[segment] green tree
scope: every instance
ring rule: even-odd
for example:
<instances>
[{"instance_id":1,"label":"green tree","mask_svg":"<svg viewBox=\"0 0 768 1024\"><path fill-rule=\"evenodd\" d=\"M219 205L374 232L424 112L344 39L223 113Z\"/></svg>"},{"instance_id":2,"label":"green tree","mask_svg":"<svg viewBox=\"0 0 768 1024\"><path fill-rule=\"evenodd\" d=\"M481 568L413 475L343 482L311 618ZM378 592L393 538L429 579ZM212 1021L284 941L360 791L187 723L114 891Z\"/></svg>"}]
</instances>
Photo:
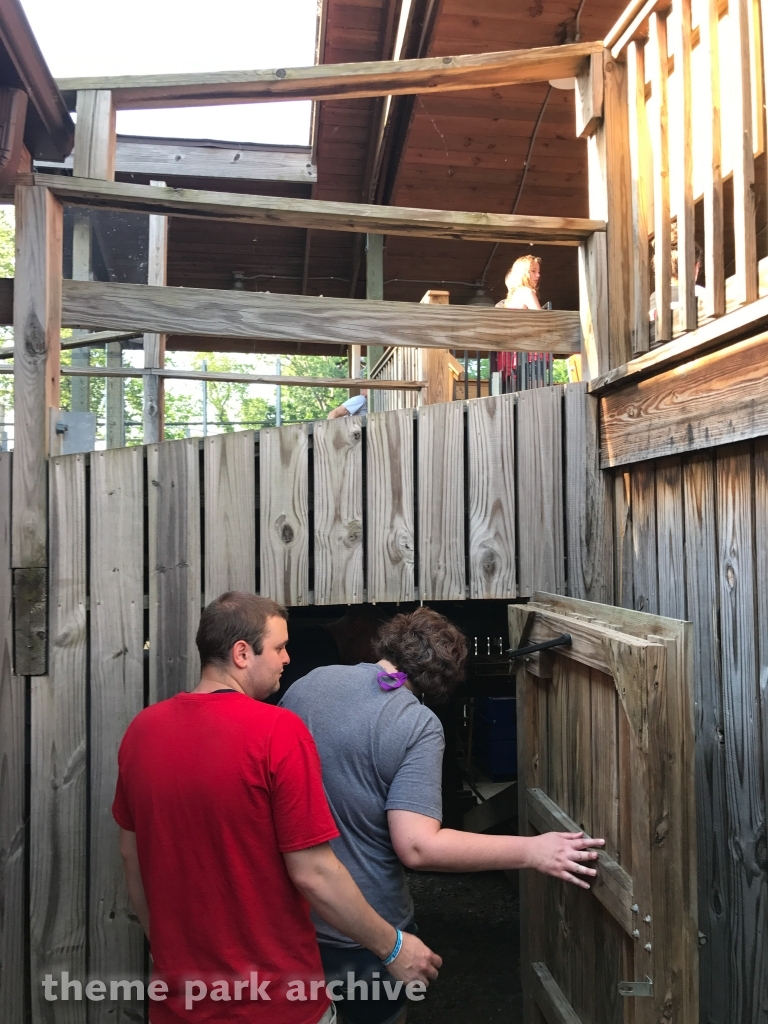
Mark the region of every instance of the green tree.
<instances>
[{"instance_id":1,"label":"green tree","mask_svg":"<svg viewBox=\"0 0 768 1024\"><path fill-rule=\"evenodd\" d=\"M348 398L348 390L344 388L304 387L283 387L282 392L282 422L298 422L326 418L329 412ZM334 377L343 378L348 376L348 363L346 357L297 355L288 358L282 369L286 375L311 377Z\"/></svg>"}]
</instances>

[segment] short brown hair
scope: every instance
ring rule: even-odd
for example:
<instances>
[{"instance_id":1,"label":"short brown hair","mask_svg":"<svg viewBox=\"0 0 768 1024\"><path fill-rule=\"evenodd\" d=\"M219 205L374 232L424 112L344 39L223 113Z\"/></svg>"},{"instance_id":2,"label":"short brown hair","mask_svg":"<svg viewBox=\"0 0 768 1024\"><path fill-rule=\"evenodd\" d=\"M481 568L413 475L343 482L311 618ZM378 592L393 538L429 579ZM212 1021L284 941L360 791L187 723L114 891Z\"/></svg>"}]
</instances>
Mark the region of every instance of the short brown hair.
<instances>
[{"instance_id":1,"label":"short brown hair","mask_svg":"<svg viewBox=\"0 0 768 1024\"><path fill-rule=\"evenodd\" d=\"M435 703L445 702L464 678L467 653L467 642L461 631L442 615L426 607L421 607L409 614L399 614L381 627L375 646L376 655L393 663L399 671L403 671L418 690Z\"/></svg>"},{"instance_id":2,"label":"short brown hair","mask_svg":"<svg viewBox=\"0 0 768 1024\"><path fill-rule=\"evenodd\" d=\"M208 604L202 614L196 638L202 669L210 664L224 665L229 661L233 645L240 640L246 641L258 656L263 652L263 644L269 618L280 617L287 620L288 614L286 608L272 600L242 591L230 591L219 596Z\"/></svg>"}]
</instances>

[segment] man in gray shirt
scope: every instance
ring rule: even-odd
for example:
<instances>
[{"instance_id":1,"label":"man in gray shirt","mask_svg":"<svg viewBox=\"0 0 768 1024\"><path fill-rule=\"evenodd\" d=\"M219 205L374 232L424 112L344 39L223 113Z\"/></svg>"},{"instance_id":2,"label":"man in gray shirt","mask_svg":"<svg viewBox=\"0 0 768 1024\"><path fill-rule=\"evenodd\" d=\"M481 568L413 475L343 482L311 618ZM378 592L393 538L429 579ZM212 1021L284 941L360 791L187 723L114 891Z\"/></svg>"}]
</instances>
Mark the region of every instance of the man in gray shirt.
<instances>
[{"instance_id":1,"label":"man in gray shirt","mask_svg":"<svg viewBox=\"0 0 768 1024\"><path fill-rule=\"evenodd\" d=\"M596 859L603 839L586 839L582 833L553 833L532 837L482 835L441 828L441 772L444 738L441 723L421 701L423 696L438 704L449 697L464 676L467 648L463 634L440 614L423 606L409 615L399 615L382 626L376 646L377 664L320 667L294 683L280 703L302 717L313 736L321 758L324 788L341 836L331 841L335 853L352 875L367 901L399 931L415 929L413 910L402 865L419 870L463 871L532 868L588 889L586 878L597 874L587 863ZM382 973L379 961L320 920L315 920L326 977L347 984L340 1011L348 1024L399 1024L404 1017L405 995ZM365 981L365 993L352 982Z\"/></svg>"}]
</instances>

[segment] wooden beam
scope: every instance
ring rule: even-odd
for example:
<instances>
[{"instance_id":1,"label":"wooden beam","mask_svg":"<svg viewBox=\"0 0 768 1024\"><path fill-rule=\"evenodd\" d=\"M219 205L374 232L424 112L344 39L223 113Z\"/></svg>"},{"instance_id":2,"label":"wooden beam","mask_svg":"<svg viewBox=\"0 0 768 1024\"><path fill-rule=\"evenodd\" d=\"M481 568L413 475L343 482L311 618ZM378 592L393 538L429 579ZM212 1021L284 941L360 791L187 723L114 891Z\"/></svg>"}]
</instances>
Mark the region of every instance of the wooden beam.
<instances>
[{"instance_id":1,"label":"wooden beam","mask_svg":"<svg viewBox=\"0 0 768 1024\"><path fill-rule=\"evenodd\" d=\"M695 240L695 226L693 192L693 137L691 68L692 0L679 0L677 15L671 22L674 35L672 48L676 55L676 71L671 82L678 112L678 130L672 133L670 144L673 164L679 168L676 195L678 254L678 285L681 327L686 332L697 328L697 318Z\"/></svg>"},{"instance_id":2,"label":"wooden beam","mask_svg":"<svg viewBox=\"0 0 768 1024\"><path fill-rule=\"evenodd\" d=\"M311 148L300 146L239 145L202 140L157 139L123 136L117 136L115 171L120 174L142 174L158 177L176 176L242 180L260 180L311 184L317 181L317 167L312 161Z\"/></svg>"},{"instance_id":3,"label":"wooden beam","mask_svg":"<svg viewBox=\"0 0 768 1024\"><path fill-rule=\"evenodd\" d=\"M699 356L729 341L737 340L768 325L768 296L738 308L720 318L710 321L698 329L610 371L587 385L590 392L599 394L609 389L634 382Z\"/></svg>"},{"instance_id":4,"label":"wooden beam","mask_svg":"<svg viewBox=\"0 0 768 1024\"><path fill-rule=\"evenodd\" d=\"M277 385L286 386L370 388L376 390L420 390L429 387L429 381L370 380L366 378L310 377L218 372L163 368L154 368L149 371L145 368L92 366L81 368L63 367L61 371L64 376L76 377L93 377L117 379L147 377L152 377L159 380L166 379ZM0 366L0 373L13 373L13 365Z\"/></svg>"},{"instance_id":5,"label":"wooden beam","mask_svg":"<svg viewBox=\"0 0 768 1024\"><path fill-rule=\"evenodd\" d=\"M606 468L723 445L768 434L768 377L764 371L768 361L768 331L652 378L606 394L601 397L601 467Z\"/></svg>"},{"instance_id":6,"label":"wooden beam","mask_svg":"<svg viewBox=\"0 0 768 1024\"><path fill-rule=\"evenodd\" d=\"M630 163L631 171L632 246L632 310L631 337L633 354L648 351L650 340L649 311L650 307L648 221L646 194L647 169L651 160L645 96L645 45L631 41L627 51L627 62Z\"/></svg>"},{"instance_id":7,"label":"wooden beam","mask_svg":"<svg viewBox=\"0 0 768 1024\"><path fill-rule=\"evenodd\" d=\"M51 192L63 201L90 207L277 226L493 242L534 242L538 244L575 245L606 228L604 220L430 210L219 192L106 182L54 175L34 174L32 183L50 188Z\"/></svg>"},{"instance_id":8,"label":"wooden beam","mask_svg":"<svg viewBox=\"0 0 768 1024\"><path fill-rule=\"evenodd\" d=\"M228 337L270 341L282 340L326 344L370 344L373 340L385 346L424 347L494 351L547 351L563 357L578 352L582 338L578 311L518 310L332 298L94 282L63 281L63 326L96 328L110 327L191 335Z\"/></svg>"},{"instance_id":9,"label":"wooden beam","mask_svg":"<svg viewBox=\"0 0 768 1024\"><path fill-rule=\"evenodd\" d=\"M667 18L655 12L650 18L651 51L652 57L651 78L653 93L656 99L655 114L651 122L651 135L653 139L654 253L655 337L657 342L670 340L672 336L671 287L671 238L668 98L668 65Z\"/></svg>"},{"instance_id":10,"label":"wooden beam","mask_svg":"<svg viewBox=\"0 0 768 1024\"><path fill-rule=\"evenodd\" d=\"M161 108L287 100L327 100L454 91L547 81L552 79L576 77L591 54L603 49L603 43L582 43L472 55L342 64L320 64L311 67L210 73L60 79L57 84L68 100L79 90L111 90L118 109Z\"/></svg>"},{"instance_id":11,"label":"wooden beam","mask_svg":"<svg viewBox=\"0 0 768 1024\"><path fill-rule=\"evenodd\" d=\"M581 1019L570 1004L549 970L543 962L537 962L530 965L532 982L533 997L547 1024L582 1024Z\"/></svg>"},{"instance_id":12,"label":"wooden beam","mask_svg":"<svg viewBox=\"0 0 768 1024\"><path fill-rule=\"evenodd\" d=\"M705 149L704 192L703 198L705 247L704 267L706 284L704 300L704 310L706 316L723 316L726 308L724 249L724 209L722 167L722 136L720 102L720 73L718 0L704 0L699 18L700 38L698 57L700 64L701 111L708 112L706 119L702 118L702 134Z\"/></svg>"},{"instance_id":13,"label":"wooden beam","mask_svg":"<svg viewBox=\"0 0 768 1024\"><path fill-rule=\"evenodd\" d=\"M738 140L733 162L733 187L735 274L737 285L737 300L740 304L753 302L758 296L758 279L755 210L755 179L752 122L752 89L750 65L750 41L749 22L753 12L750 0L734 0L729 9L733 28L735 65L731 71L737 82L733 94L736 101L728 112L729 118L733 117L733 137Z\"/></svg>"},{"instance_id":14,"label":"wooden beam","mask_svg":"<svg viewBox=\"0 0 768 1024\"><path fill-rule=\"evenodd\" d=\"M19 186L16 190L16 235L17 257L14 302L14 334L18 347L14 378L15 441L13 483L12 562L13 568L39 568L47 565L47 457L49 450L50 410L59 407L59 381L63 220L61 206L46 189Z\"/></svg>"}]
</instances>

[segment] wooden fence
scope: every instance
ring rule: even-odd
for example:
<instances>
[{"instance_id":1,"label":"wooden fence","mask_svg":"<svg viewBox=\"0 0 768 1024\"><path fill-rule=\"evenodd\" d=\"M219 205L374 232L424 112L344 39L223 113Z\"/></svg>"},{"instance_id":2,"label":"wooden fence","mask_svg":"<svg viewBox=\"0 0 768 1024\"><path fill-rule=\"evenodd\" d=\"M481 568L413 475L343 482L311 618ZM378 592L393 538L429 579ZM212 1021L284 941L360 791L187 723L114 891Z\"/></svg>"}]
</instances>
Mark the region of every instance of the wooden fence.
<instances>
[{"instance_id":1,"label":"wooden fence","mask_svg":"<svg viewBox=\"0 0 768 1024\"><path fill-rule=\"evenodd\" d=\"M11 676L13 634L9 540L11 454L0 455L0 619L3 628L0 685L0 1002L4 1021L135 1022L139 1010L130 1003L45 1002L40 984L42 975L64 969L73 977L142 977L145 966L144 942L125 897L111 814L118 742L140 707L193 685L198 674L193 639L202 602L231 587L255 589L292 605L525 598L541 590L683 618L694 623L702 1021L720 1024L762 1022L766 997L766 789L768 628L768 440L607 472L598 469L597 403L579 384L486 399L264 430L57 458L50 462L48 674L26 679Z\"/></svg>"}]
</instances>

